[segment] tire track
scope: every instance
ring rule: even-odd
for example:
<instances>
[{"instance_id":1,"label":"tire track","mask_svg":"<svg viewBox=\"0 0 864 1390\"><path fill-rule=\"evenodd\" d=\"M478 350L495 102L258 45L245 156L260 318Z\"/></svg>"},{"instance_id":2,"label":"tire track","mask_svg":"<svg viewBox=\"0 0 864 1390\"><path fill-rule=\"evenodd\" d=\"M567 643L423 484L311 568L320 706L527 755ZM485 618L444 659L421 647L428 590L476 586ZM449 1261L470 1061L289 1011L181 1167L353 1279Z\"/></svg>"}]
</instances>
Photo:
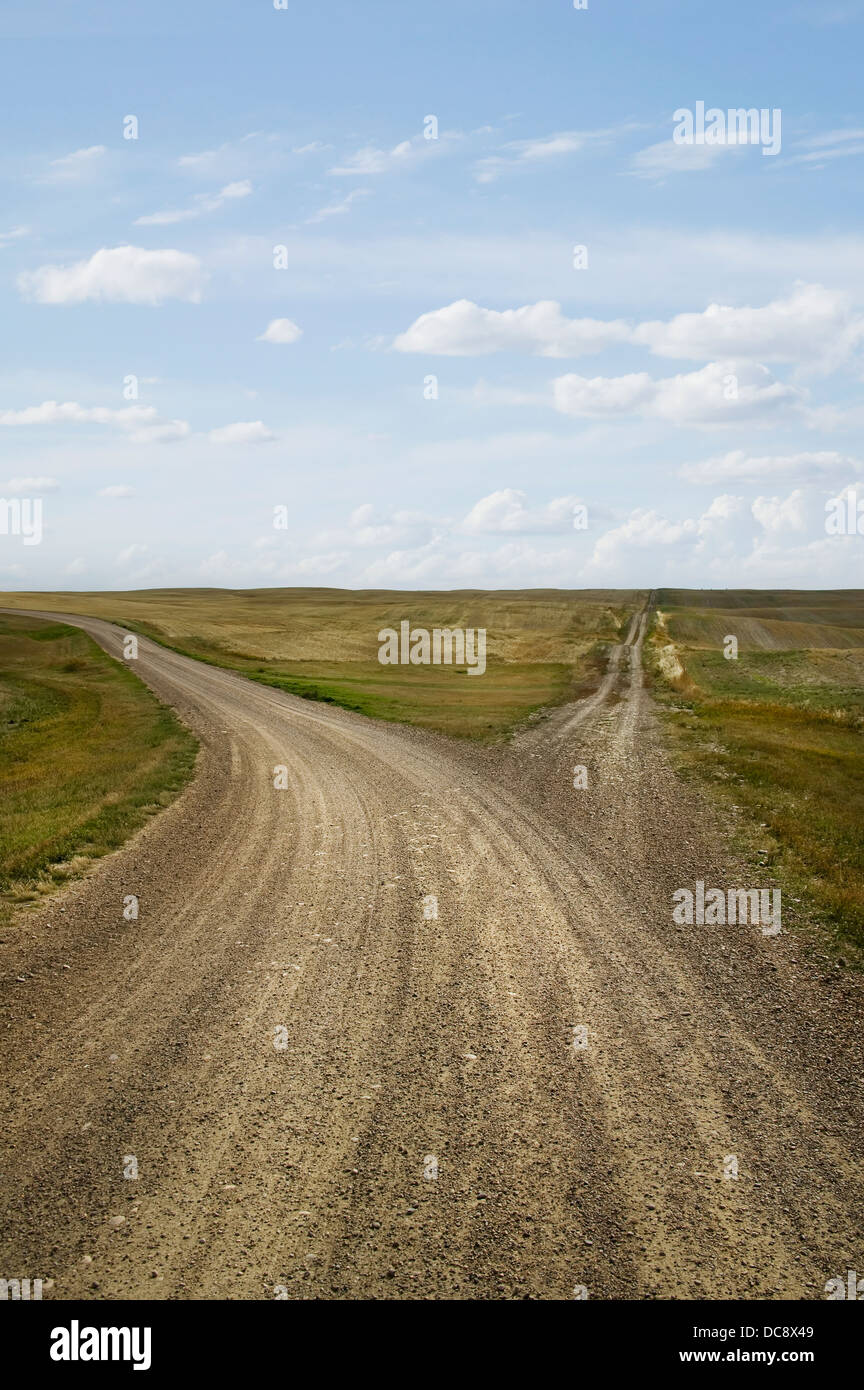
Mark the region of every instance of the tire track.
<instances>
[{"instance_id":1,"label":"tire track","mask_svg":"<svg viewBox=\"0 0 864 1390\"><path fill-rule=\"evenodd\" d=\"M709 810L675 776L664 757L640 671L651 600L633 619L598 693L504 750L481 750L296 699L139 639L138 673L192 728L203 744L196 778L175 804L58 901L25 916L1 958L8 1067L0 1173L3 1268L12 1276L54 1278L54 1297L263 1298L281 1286L290 1298L568 1298L580 1283L595 1297L820 1297L825 1280L862 1259L861 990L807 973L787 938L682 932L670 922L670 887L733 870ZM61 615L119 657L122 633L108 623ZM572 761L591 766L591 790L572 791ZM140 922L121 922L126 892L141 897ZM740 1178L721 1176L724 1156L740 1155ZM138 1156L140 1178L123 1180L123 1157ZM438 897L438 919L423 917L427 894ZM573 1048L576 1027L588 1027L588 1048ZM285 791L273 787L276 766L288 769ZM826 1069L817 1051L830 1039L833 1065Z\"/></svg>"}]
</instances>

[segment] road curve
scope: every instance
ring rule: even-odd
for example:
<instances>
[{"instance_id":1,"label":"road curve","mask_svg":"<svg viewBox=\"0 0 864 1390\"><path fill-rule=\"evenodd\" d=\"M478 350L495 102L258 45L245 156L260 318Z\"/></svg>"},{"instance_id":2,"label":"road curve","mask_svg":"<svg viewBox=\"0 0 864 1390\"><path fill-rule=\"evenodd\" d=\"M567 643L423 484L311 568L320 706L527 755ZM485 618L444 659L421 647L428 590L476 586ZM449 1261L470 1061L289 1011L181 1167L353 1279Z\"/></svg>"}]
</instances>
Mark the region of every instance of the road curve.
<instances>
[{"instance_id":1,"label":"road curve","mask_svg":"<svg viewBox=\"0 0 864 1390\"><path fill-rule=\"evenodd\" d=\"M641 676L646 615L637 615L599 695L503 749L479 749L287 696L139 639L138 675L193 729L203 745L196 776L178 800L85 879L16 923L0 947L5 1074L0 1133L0 1273L54 1281L45 1297L97 1299L428 1298L663 1298L824 1298L824 1282L864 1263L862 992L858 980L804 949L793 933L766 939L756 927L687 928L672 923L671 893L696 881L748 887L725 826L670 767ZM46 614L83 629L119 658L122 631L103 621ZM138 921L122 918L128 894L140 899ZM573 788L573 765L588 768L588 788Z\"/></svg>"}]
</instances>

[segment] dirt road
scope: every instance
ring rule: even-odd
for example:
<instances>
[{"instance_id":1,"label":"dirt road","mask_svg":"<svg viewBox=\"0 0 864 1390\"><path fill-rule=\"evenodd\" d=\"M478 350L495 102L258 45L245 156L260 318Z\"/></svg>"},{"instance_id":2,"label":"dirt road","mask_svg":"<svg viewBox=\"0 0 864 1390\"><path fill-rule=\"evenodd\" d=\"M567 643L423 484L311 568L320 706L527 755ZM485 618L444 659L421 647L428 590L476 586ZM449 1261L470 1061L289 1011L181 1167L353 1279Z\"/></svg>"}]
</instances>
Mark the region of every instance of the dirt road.
<instances>
[{"instance_id":1,"label":"dirt road","mask_svg":"<svg viewBox=\"0 0 864 1390\"><path fill-rule=\"evenodd\" d=\"M723 826L670 768L642 681L639 650L646 623L638 615L599 696L554 718L504 750L477 749L289 697L142 641L136 670L202 739L198 774L179 800L90 876L7 932L0 950L5 1076L0 1146L0 1275L52 1279L51 1298L571 1298L581 1285L592 1298L823 1298L826 1280L864 1266L862 989L849 973L805 952L793 933L765 938L758 927L680 927L672 921L672 891L696 883L746 887ZM105 622L61 616L119 655L120 632ZM123 920L126 896L140 899L138 921ZM574 765L588 768L588 789L573 788Z\"/></svg>"}]
</instances>

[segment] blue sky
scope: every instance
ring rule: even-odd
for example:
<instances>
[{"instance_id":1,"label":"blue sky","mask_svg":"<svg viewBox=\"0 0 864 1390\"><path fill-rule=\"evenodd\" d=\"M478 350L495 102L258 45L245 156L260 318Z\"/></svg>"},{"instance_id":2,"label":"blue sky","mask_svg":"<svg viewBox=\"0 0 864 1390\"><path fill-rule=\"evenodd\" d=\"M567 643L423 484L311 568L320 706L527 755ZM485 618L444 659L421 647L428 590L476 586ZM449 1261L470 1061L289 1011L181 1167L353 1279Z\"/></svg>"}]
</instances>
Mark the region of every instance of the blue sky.
<instances>
[{"instance_id":1,"label":"blue sky","mask_svg":"<svg viewBox=\"0 0 864 1390\"><path fill-rule=\"evenodd\" d=\"M680 3L464 0L459 3L242 3L7 4L0 19L3 127L0 287L4 325L0 390L0 499L43 498L44 537L37 546L0 533L0 583L8 589L321 584L346 587L859 586L864 537L826 535L825 501L853 489L864 499L861 390L864 301L860 71L864 3ZM750 127L710 145L675 142L675 111L764 109L781 139L774 155ZM137 118L137 139L124 139L125 117Z\"/></svg>"}]
</instances>

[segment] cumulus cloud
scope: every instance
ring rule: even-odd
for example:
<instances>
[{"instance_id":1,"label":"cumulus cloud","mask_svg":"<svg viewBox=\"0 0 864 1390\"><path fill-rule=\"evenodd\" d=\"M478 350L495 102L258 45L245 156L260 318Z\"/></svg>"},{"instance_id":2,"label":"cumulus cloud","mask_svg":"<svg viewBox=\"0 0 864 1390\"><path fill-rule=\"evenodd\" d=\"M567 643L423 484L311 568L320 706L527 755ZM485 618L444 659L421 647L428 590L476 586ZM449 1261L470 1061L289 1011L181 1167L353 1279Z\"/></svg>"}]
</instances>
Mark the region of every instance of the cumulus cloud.
<instances>
[{"instance_id":1,"label":"cumulus cloud","mask_svg":"<svg viewBox=\"0 0 864 1390\"><path fill-rule=\"evenodd\" d=\"M199 302L204 279L199 257L173 249L150 250L127 245L98 251L88 259L65 266L47 265L18 275L17 286L24 297L45 304L75 304L88 301L142 304L155 306L171 298Z\"/></svg>"},{"instance_id":2,"label":"cumulus cloud","mask_svg":"<svg viewBox=\"0 0 864 1390\"><path fill-rule=\"evenodd\" d=\"M517 533L559 533L574 530L574 515L583 500L575 496L567 496L555 499L541 507L528 507L526 495L523 491L507 488L496 491L481 499L473 506L461 523L460 530L472 534Z\"/></svg>"},{"instance_id":3,"label":"cumulus cloud","mask_svg":"<svg viewBox=\"0 0 864 1390\"><path fill-rule=\"evenodd\" d=\"M631 340L660 356L701 360L719 356L748 357L764 361L812 363L827 357L836 362L846 360L864 338L864 316L854 310L849 295L799 281L791 295L757 308L711 304L701 313L683 313L667 321L644 322L635 328Z\"/></svg>"},{"instance_id":4,"label":"cumulus cloud","mask_svg":"<svg viewBox=\"0 0 864 1390\"><path fill-rule=\"evenodd\" d=\"M848 585L854 582L859 559L855 536L830 537L825 532L824 490L795 489L786 496L761 496L749 503L744 497L727 494L715 497L708 508L696 517L672 518L655 509L636 509L623 521L602 534L580 576L583 581L647 584L669 583L679 587L727 586L733 573L742 582L765 587Z\"/></svg>"},{"instance_id":5,"label":"cumulus cloud","mask_svg":"<svg viewBox=\"0 0 864 1390\"><path fill-rule=\"evenodd\" d=\"M210 442L220 445L254 444L272 441L276 437L264 424L261 420L249 422L236 422L210 430L208 437Z\"/></svg>"},{"instance_id":6,"label":"cumulus cloud","mask_svg":"<svg viewBox=\"0 0 864 1390\"><path fill-rule=\"evenodd\" d=\"M567 357L602 351L610 346L627 343L644 347L657 356L705 361L725 357L818 366L839 364L849 359L864 339L864 315L854 307L850 295L798 281L790 295L758 307L736 307L712 303L703 311L680 314L668 320L646 321L633 326L620 319L567 318L557 301L543 301L504 311L491 310L464 299L422 315L392 344L397 351L456 356L476 356L502 351L520 351L548 357Z\"/></svg>"},{"instance_id":7,"label":"cumulus cloud","mask_svg":"<svg viewBox=\"0 0 864 1390\"><path fill-rule=\"evenodd\" d=\"M858 473L862 472L862 464L851 457L834 451L806 452L783 455L752 456L740 449L696 463L684 464L678 475L690 482L712 484L727 482L754 482L775 476L781 477L785 481L811 481L839 474Z\"/></svg>"},{"instance_id":8,"label":"cumulus cloud","mask_svg":"<svg viewBox=\"0 0 864 1390\"><path fill-rule=\"evenodd\" d=\"M631 333L624 321L605 322L587 318L567 319L556 301L543 301L516 309L500 311L483 308L464 298L441 309L422 314L393 344L397 351L408 353L428 353L453 356L473 356L505 351L527 351L540 356L566 357L601 351L614 344L627 341Z\"/></svg>"},{"instance_id":9,"label":"cumulus cloud","mask_svg":"<svg viewBox=\"0 0 864 1390\"><path fill-rule=\"evenodd\" d=\"M773 497L757 497L752 504L752 514L763 529L770 532L789 531L803 531L807 524L808 516L803 492L799 488L785 498Z\"/></svg>"},{"instance_id":10,"label":"cumulus cloud","mask_svg":"<svg viewBox=\"0 0 864 1390\"><path fill-rule=\"evenodd\" d=\"M304 331L297 324L287 318L279 318L270 321L266 329L256 340L277 344L292 344L298 341Z\"/></svg>"},{"instance_id":11,"label":"cumulus cloud","mask_svg":"<svg viewBox=\"0 0 864 1390\"><path fill-rule=\"evenodd\" d=\"M674 425L729 425L749 421L768 420L800 410L804 394L798 389L775 381L767 368L755 364L714 362L697 371L657 380L644 373L610 377L587 378L576 374L566 374L553 382L554 407L563 414L585 418L604 418L631 415L660 419Z\"/></svg>"},{"instance_id":12,"label":"cumulus cloud","mask_svg":"<svg viewBox=\"0 0 864 1390\"><path fill-rule=\"evenodd\" d=\"M133 406L116 409L101 406L85 407L76 402L64 402L46 401L39 405L16 410L0 410L0 426L13 427L25 427L45 425L92 424L111 426L129 434L133 443L164 442L185 437L191 432L187 422L181 420L160 421L155 407Z\"/></svg>"}]
</instances>

